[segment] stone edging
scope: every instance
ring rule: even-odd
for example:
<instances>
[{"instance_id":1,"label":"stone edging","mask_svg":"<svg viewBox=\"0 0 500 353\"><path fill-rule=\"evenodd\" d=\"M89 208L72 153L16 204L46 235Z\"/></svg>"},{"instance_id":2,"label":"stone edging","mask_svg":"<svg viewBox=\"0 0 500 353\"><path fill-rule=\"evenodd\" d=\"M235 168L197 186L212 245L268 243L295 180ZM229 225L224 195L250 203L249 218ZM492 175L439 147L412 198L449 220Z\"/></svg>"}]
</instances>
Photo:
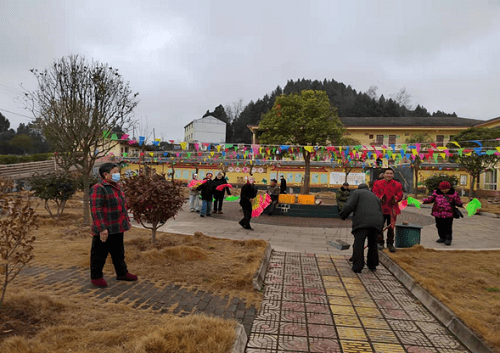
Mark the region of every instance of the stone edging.
<instances>
[{"instance_id":1,"label":"stone edging","mask_svg":"<svg viewBox=\"0 0 500 353\"><path fill-rule=\"evenodd\" d=\"M267 247L266 247L262 261L259 268L253 277L252 282L254 290L259 291L261 290L262 286L269 263L272 251L272 246L268 243ZM239 324L235 328L236 334L236 338L235 342L231 351L233 353L244 353L246 346L247 340L247 336L243 325Z\"/></svg>"},{"instance_id":2,"label":"stone edging","mask_svg":"<svg viewBox=\"0 0 500 353\"><path fill-rule=\"evenodd\" d=\"M265 250L264 256L261 263L260 267L254 275L252 282L254 290L259 291L261 290L262 286L269 263L272 250L272 248L269 242Z\"/></svg>"},{"instance_id":3,"label":"stone edging","mask_svg":"<svg viewBox=\"0 0 500 353\"><path fill-rule=\"evenodd\" d=\"M247 341L247 336L243 325L239 324L238 323L235 330L236 332L236 339L231 351L233 353L244 353L246 347Z\"/></svg>"},{"instance_id":4,"label":"stone edging","mask_svg":"<svg viewBox=\"0 0 500 353\"><path fill-rule=\"evenodd\" d=\"M437 317L439 321L445 325L463 344L474 353L494 353L492 349L457 317L455 313L428 292L421 286L414 281L413 278L383 252L379 250L379 260L415 297L421 301L423 305Z\"/></svg>"}]
</instances>

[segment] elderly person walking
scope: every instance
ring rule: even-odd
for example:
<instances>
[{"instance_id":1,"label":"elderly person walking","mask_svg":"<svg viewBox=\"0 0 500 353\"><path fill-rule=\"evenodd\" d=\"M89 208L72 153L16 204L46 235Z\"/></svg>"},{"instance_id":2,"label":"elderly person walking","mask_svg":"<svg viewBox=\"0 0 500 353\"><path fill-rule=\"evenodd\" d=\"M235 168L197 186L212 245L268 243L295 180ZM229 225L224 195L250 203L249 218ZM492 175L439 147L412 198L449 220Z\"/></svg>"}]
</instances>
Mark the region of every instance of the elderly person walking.
<instances>
[{"instance_id":1,"label":"elderly person walking","mask_svg":"<svg viewBox=\"0 0 500 353\"><path fill-rule=\"evenodd\" d=\"M191 212L200 212L200 192L195 185L194 187L189 188L189 207ZM192 176L192 180L198 180L198 176L195 172Z\"/></svg>"},{"instance_id":2,"label":"elderly person walking","mask_svg":"<svg viewBox=\"0 0 500 353\"><path fill-rule=\"evenodd\" d=\"M454 207L458 206L461 207L463 206L462 202L458 194L447 180L440 183L438 188L434 190L431 196L423 200L423 204L434 203L431 214L435 219L436 227L438 231L439 239L435 242L439 243L443 243L448 246L451 245L452 239L452 231L454 211Z\"/></svg>"},{"instance_id":3,"label":"elderly person walking","mask_svg":"<svg viewBox=\"0 0 500 353\"><path fill-rule=\"evenodd\" d=\"M222 209L223 202L226 191L228 195L232 195L228 187L226 187L219 191L216 188L221 185L227 184L227 181L221 172L218 172L217 176L216 177L213 182L214 198L213 209L213 213L216 214L223 214Z\"/></svg>"},{"instance_id":4,"label":"elderly person walking","mask_svg":"<svg viewBox=\"0 0 500 353\"><path fill-rule=\"evenodd\" d=\"M117 280L132 281L137 281L137 276L129 273L125 262L124 245L124 232L130 229L130 223L127 211L125 196L119 183L120 179L120 174L117 165L112 163L105 163L99 167L99 173L102 179L99 183L95 184L91 189L90 200L92 220L92 243L90 261L90 269L91 283L98 287L106 287L107 283L103 277L103 270L108 254L111 254L112 261L115 269Z\"/></svg>"},{"instance_id":5,"label":"elderly person walking","mask_svg":"<svg viewBox=\"0 0 500 353\"><path fill-rule=\"evenodd\" d=\"M380 199L370 191L367 184L360 184L357 189L353 191L340 212L340 219L345 220L352 211L354 213L352 221L352 233L354 237L352 270L357 273L361 272L365 264L364 257L364 249L365 239L368 239L368 244L367 265L370 270L375 270L379 263L377 243L377 237L383 228L384 220Z\"/></svg>"},{"instance_id":6,"label":"elderly person walking","mask_svg":"<svg viewBox=\"0 0 500 353\"><path fill-rule=\"evenodd\" d=\"M253 230L250 225L250 221L252 216L252 203L253 199L257 196L257 189L255 185L254 186L255 181L253 177L248 177L246 184L242 186L240 197L240 204L243 210L244 215L243 219L238 222L244 228L249 230Z\"/></svg>"}]
</instances>

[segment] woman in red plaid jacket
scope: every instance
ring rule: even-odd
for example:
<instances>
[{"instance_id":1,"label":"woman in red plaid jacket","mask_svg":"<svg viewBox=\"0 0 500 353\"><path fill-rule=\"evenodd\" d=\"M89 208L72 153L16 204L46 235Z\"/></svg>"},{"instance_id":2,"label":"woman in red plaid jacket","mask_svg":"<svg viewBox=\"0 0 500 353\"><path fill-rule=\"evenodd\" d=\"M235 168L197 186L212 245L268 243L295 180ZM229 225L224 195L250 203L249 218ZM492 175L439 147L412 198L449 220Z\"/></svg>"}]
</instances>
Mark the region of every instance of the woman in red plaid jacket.
<instances>
[{"instance_id":1,"label":"woman in red plaid jacket","mask_svg":"<svg viewBox=\"0 0 500 353\"><path fill-rule=\"evenodd\" d=\"M137 281L137 276L129 273L125 261L123 236L125 231L130 230L130 223L127 211L126 202L124 194L119 183L120 175L117 165L112 163L105 163L99 167L99 173L102 178L101 182L94 185L91 190L90 197L91 213L93 221L92 226L92 233L93 237L92 241L90 265L91 275L91 283L98 287L106 287L108 283L104 280L102 271L108 255L110 253L115 270L117 280L133 281Z\"/></svg>"}]
</instances>

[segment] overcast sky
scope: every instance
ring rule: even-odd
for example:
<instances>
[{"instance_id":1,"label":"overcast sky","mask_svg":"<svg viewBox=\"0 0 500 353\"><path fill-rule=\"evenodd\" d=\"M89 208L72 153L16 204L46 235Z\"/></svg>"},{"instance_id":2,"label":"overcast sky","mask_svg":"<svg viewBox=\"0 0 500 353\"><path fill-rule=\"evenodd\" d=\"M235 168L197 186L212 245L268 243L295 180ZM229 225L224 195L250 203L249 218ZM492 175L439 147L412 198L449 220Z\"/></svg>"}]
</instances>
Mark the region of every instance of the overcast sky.
<instances>
[{"instance_id":1,"label":"overcast sky","mask_svg":"<svg viewBox=\"0 0 500 353\"><path fill-rule=\"evenodd\" d=\"M370 86L378 86L377 94L389 97L405 87L411 95L411 103L424 105L429 111L457 112L458 116L485 120L500 117L500 0L366 0L346 1L258 0L176 1L2 0L0 4L0 110L15 130L20 122L29 123L31 115L14 99L22 92L20 85L30 90L36 89L36 81L29 69L46 69L56 60L71 54L81 54L87 59L107 63L119 70L134 92L139 92L140 102L134 113L144 126L154 130L157 138L182 140L185 125L221 104L225 105L242 98L244 103L261 98L279 85L283 88L289 79L333 79L351 86L358 91L367 91Z\"/></svg>"}]
</instances>

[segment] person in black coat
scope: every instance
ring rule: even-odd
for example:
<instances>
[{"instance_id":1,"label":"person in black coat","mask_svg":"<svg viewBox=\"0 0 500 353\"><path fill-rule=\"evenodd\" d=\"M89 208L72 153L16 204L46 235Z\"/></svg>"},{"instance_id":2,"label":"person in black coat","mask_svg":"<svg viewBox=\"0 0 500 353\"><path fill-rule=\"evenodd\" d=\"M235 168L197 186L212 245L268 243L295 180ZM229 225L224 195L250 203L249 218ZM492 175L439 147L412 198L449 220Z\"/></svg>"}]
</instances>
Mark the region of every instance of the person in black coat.
<instances>
[{"instance_id":1,"label":"person in black coat","mask_svg":"<svg viewBox=\"0 0 500 353\"><path fill-rule=\"evenodd\" d=\"M286 190L287 186L286 180L283 175L281 175L280 180L280 194L286 194Z\"/></svg>"},{"instance_id":2,"label":"person in black coat","mask_svg":"<svg viewBox=\"0 0 500 353\"><path fill-rule=\"evenodd\" d=\"M217 190L216 188L221 185L226 184L227 184L227 181L223 176L221 172L219 172L213 182L214 197L213 212L216 213L223 214L222 209L223 202L226 191L228 195L232 195L231 194L228 187L223 188L222 191Z\"/></svg>"},{"instance_id":3,"label":"person in black coat","mask_svg":"<svg viewBox=\"0 0 500 353\"><path fill-rule=\"evenodd\" d=\"M206 213L206 215L211 217L212 211L212 205L214 189L212 180L213 174L209 172L206 175L205 180L207 180L196 189L201 190L202 204L200 213L200 217L204 217Z\"/></svg>"},{"instance_id":4,"label":"person in black coat","mask_svg":"<svg viewBox=\"0 0 500 353\"><path fill-rule=\"evenodd\" d=\"M364 249L365 239L368 238L368 248L367 265L370 270L375 270L379 263L377 243L377 236L383 230L384 218L380 199L373 193L368 188L367 184L360 184L357 189L352 192L343 207L340 213L340 219L345 220L352 211L354 213L352 221L352 233L354 237L352 270L357 273L361 272L365 264L364 259Z\"/></svg>"},{"instance_id":5,"label":"person in black coat","mask_svg":"<svg viewBox=\"0 0 500 353\"><path fill-rule=\"evenodd\" d=\"M243 210L244 215L243 219L238 222L244 228L249 230L253 230L250 225L250 221L252 212L252 203L253 199L257 196L257 189L255 185L254 186L255 181L253 177L249 177L246 184L242 187L240 197L240 204Z\"/></svg>"}]
</instances>

